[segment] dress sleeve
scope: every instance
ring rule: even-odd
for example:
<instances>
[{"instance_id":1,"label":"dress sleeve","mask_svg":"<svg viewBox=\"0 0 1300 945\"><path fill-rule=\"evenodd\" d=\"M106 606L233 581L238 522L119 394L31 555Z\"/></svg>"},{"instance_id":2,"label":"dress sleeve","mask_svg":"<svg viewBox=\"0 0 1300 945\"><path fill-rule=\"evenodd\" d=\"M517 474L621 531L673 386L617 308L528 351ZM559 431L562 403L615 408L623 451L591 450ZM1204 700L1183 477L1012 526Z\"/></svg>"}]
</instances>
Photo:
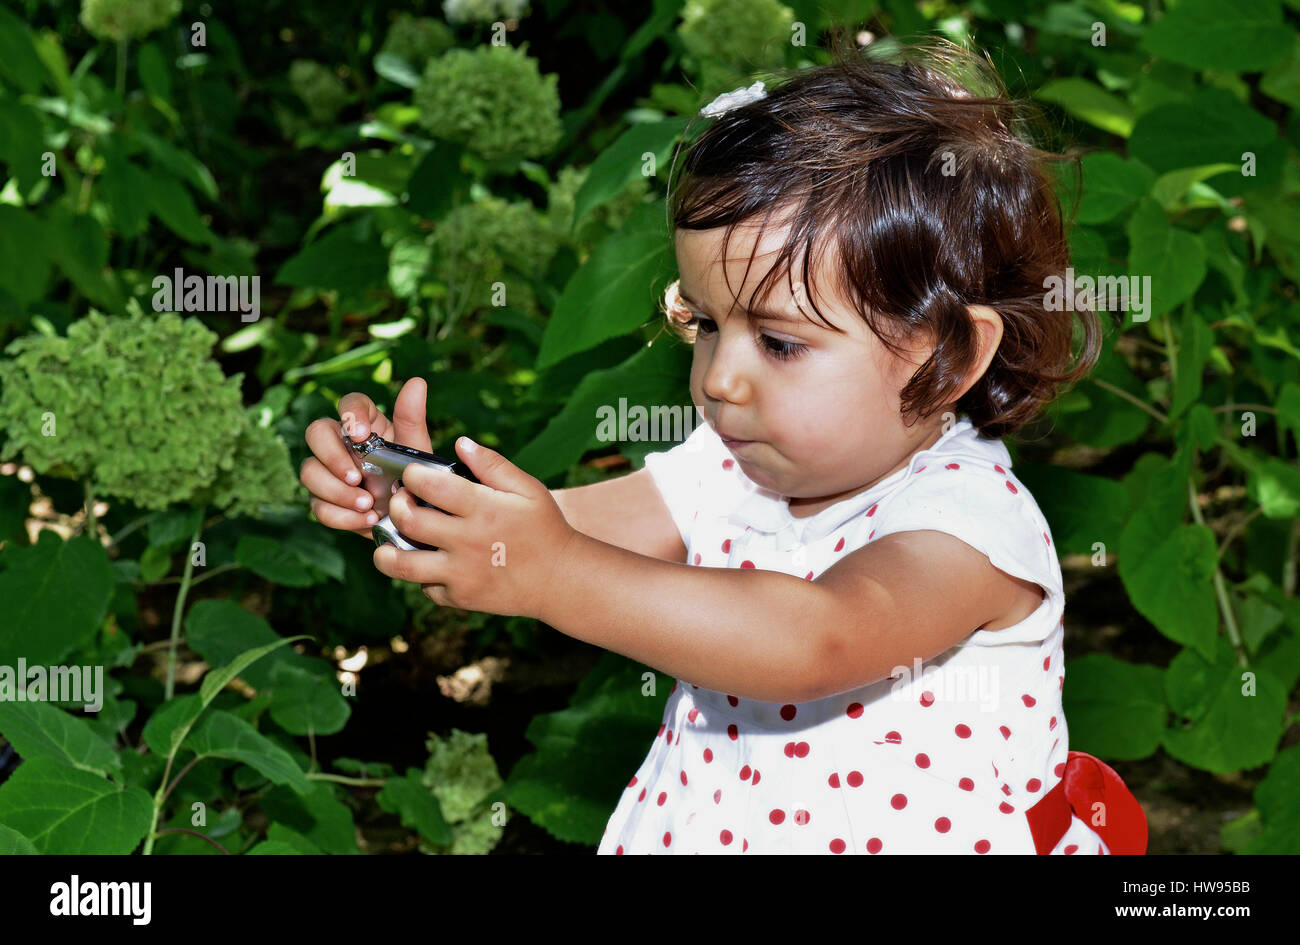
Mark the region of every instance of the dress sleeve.
<instances>
[{"instance_id":1,"label":"dress sleeve","mask_svg":"<svg viewBox=\"0 0 1300 945\"><path fill-rule=\"evenodd\" d=\"M1016 625L996 630L975 630L963 645L990 646L1041 641L1055 629L1064 612L1064 595L1060 568L1048 525L1027 488L1009 470L986 459L962 457L932 461L927 469L909 474L909 481L882 503L874 537L910 530L936 530L952 535L986 555L994 567L1010 575L1041 585L1046 597L1035 612Z\"/></svg>"},{"instance_id":2,"label":"dress sleeve","mask_svg":"<svg viewBox=\"0 0 1300 945\"><path fill-rule=\"evenodd\" d=\"M702 509L711 505L720 496L722 463L730 454L715 432L705 423L700 423L684 441L668 450L646 454L644 463L661 494L681 535L684 544L689 550L692 527Z\"/></svg>"}]
</instances>

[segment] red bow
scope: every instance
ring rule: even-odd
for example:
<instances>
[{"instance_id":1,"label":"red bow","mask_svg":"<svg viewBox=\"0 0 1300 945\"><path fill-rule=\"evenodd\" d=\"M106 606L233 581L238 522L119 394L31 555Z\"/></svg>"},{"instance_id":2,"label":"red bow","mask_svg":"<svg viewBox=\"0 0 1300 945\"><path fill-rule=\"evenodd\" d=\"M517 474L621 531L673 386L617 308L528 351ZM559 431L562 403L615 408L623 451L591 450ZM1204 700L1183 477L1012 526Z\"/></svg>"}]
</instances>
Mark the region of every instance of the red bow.
<instances>
[{"instance_id":1,"label":"red bow","mask_svg":"<svg viewBox=\"0 0 1300 945\"><path fill-rule=\"evenodd\" d=\"M1147 822L1142 807L1116 772L1103 762L1087 753L1072 750L1068 752L1063 776L1051 791L1026 812L1037 853L1041 855L1050 854L1070 827L1072 813L1091 826L1101 837L1112 855L1143 855L1146 851L1148 836ZM1093 824L1094 806L1097 802L1103 805L1103 825Z\"/></svg>"}]
</instances>

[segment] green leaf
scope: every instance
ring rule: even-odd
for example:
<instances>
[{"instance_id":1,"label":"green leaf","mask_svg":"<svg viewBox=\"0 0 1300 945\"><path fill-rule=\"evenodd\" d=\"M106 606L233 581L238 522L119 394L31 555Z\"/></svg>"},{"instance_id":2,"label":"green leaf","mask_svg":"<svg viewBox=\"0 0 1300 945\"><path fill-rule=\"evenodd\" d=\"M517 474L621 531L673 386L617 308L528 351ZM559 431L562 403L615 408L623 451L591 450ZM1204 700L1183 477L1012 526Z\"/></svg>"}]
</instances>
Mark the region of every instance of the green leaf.
<instances>
[{"instance_id":1,"label":"green leaf","mask_svg":"<svg viewBox=\"0 0 1300 945\"><path fill-rule=\"evenodd\" d=\"M262 800L262 809L272 820L284 825L299 834L302 840L315 845L326 853L355 855L360 853L356 839L356 828L350 809L338 799L332 786L326 782L315 781L311 792L301 796L293 794L282 788L272 789ZM283 839L290 843L294 842L286 832L268 831L268 839Z\"/></svg>"},{"instance_id":2,"label":"green leaf","mask_svg":"<svg viewBox=\"0 0 1300 945\"><path fill-rule=\"evenodd\" d=\"M185 641L212 666L220 666L231 662L247 651L268 647L266 658L241 668L239 676L257 690L271 688L274 666L280 662L309 667L321 663L291 650L275 649L283 640L264 619L245 610L231 599L204 599L196 602L185 616Z\"/></svg>"},{"instance_id":3,"label":"green leaf","mask_svg":"<svg viewBox=\"0 0 1300 945\"><path fill-rule=\"evenodd\" d=\"M577 228L592 209L608 202L618 195L635 179L644 176L646 156L650 155L655 168L666 165L676 142L687 125L687 118L674 118L663 121L633 125L609 146L602 149L588 170L587 176L574 199L573 227Z\"/></svg>"},{"instance_id":4,"label":"green leaf","mask_svg":"<svg viewBox=\"0 0 1300 945\"><path fill-rule=\"evenodd\" d=\"M1200 397L1202 389L1202 377L1214 340L1214 333L1190 308L1184 315L1177 354L1177 377L1169 413L1170 419L1176 419Z\"/></svg>"},{"instance_id":5,"label":"green leaf","mask_svg":"<svg viewBox=\"0 0 1300 945\"><path fill-rule=\"evenodd\" d=\"M87 721L45 702L13 702L11 693L0 699L0 732L24 759L47 758L55 762L99 775L120 774L121 762L114 748L98 736ZM79 673L80 667L70 667Z\"/></svg>"},{"instance_id":6,"label":"green leaf","mask_svg":"<svg viewBox=\"0 0 1300 945\"><path fill-rule=\"evenodd\" d=\"M244 534L239 538L235 552L236 562L275 583L292 587L305 587L317 583L316 579L303 565L295 553L283 547L275 540L264 536Z\"/></svg>"},{"instance_id":7,"label":"green leaf","mask_svg":"<svg viewBox=\"0 0 1300 945\"><path fill-rule=\"evenodd\" d=\"M1163 670L1157 667L1127 663L1104 654L1090 654L1066 663L1062 700L1069 726L1070 745L1075 749L1110 759L1133 760L1149 757L1159 747L1167 715L1164 694Z\"/></svg>"},{"instance_id":8,"label":"green leaf","mask_svg":"<svg viewBox=\"0 0 1300 945\"><path fill-rule=\"evenodd\" d=\"M39 851L35 847L26 837L9 827L0 823L0 855L37 855Z\"/></svg>"},{"instance_id":9,"label":"green leaf","mask_svg":"<svg viewBox=\"0 0 1300 945\"><path fill-rule=\"evenodd\" d=\"M452 832L445 820L436 798L423 783L421 770L409 767L404 778L390 778L382 789L376 794L375 799L382 809L399 816L403 825L420 833L424 840L435 846L446 846L452 843Z\"/></svg>"},{"instance_id":10,"label":"green leaf","mask_svg":"<svg viewBox=\"0 0 1300 945\"><path fill-rule=\"evenodd\" d=\"M1123 487L1112 479L1081 473L1051 464L1016 464L1017 475L1029 488L1050 525L1056 553L1092 555L1096 550L1094 544L1101 541L1109 549L1117 548L1120 534L1129 511L1129 499Z\"/></svg>"},{"instance_id":11,"label":"green leaf","mask_svg":"<svg viewBox=\"0 0 1300 945\"><path fill-rule=\"evenodd\" d=\"M199 244L210 244L216 242L216 237L208 228L201 218L192 198L183 185L173 178L163 175L156 175L151 178L150 199L149 205L152 213L177 235L189 242Z\"/></svg>"},{"instance_id":12,"label":"green leaf","mask_svg":"<svg viewBox=\"0 0 1300 945\"><path fill-rule=\"evenodd\" d=\"M374 59L374 68L377 75L407 89L413 89L419 84L420 74L405 58L389 52L379 52Z\"/></svg>"},{"instance_id":13,"label":"green leaf","mask_svg":"<svg viewBox=\"0 0 1300 945\"><path fill-rule=\"evenodd\" d=\"M1134 125L1134 109L1120 98L1108 92L1090 80L1079 78L1064 78L1048 81L1034 93L1034 97L1060 106L1069 113L1105 131L1125 138L1129 137Z\"/></svg>"},{"instance_id":14,"label":"green leaf","mask_svg":"<svg viewBox=\"0 0 1300 945\"><path fill-rule=\"evenodd\" d=\"M1166 60L1199 69L1227 72L1257 72L1277 61L1288 52L1294 33L1285 25L1280 5L1276 0L1235 0L1230 6L1214 0L1182 0L1152 23L1141 42L1142 48Z\"/></svg>"},{"instance_id":15,"label":"green leaf","mask_svg":"<svg viewBox=\"0 0 1300 945\"><path fill-rule=\"evenodd\" d=\"M31 32L25 24L8 10L0 7L0 72L22 91L28 93L38 93L49 76L36 50Z\"/></svg>"},{"instance_id":16,"label":"green leaf","mask_svg":"<svg viewBox=\"0 0 1300 945\"><path fill-rule=\"evenodd\" d=\"M0 822L25 835L40 854L127 854L132 852L146 835L152 822L153 807L150 795L140 788L120 789L102 777L89 772L66 766L46 758L26 760L0 787Z\"/></svg>"},{"instance_id":17,"label":"green leaf","mask_svg":"<svg viewBox=\"0 0 1300 945\"><path fill-rule=\"evenodd\" d=\"M286 262L273 280L278 284L358 292L383 285L387 275L387 251L378 238L359 241L347 230L336 228L300 251Z\"/></svg>"},{"instance_id":18,"label":"green leaf","mask_svg":"<svg viewBox=\"0 0 1300 945\"><path fill-rule=\"evenodd\" d=\"M1134 607L1168 638L1195 648L1202 653L1211 653L1218 626L1218 611L1212 583L1216 562L1217 545L1213 531L1201 525L1185 524L1168 531L1159 529L1150 515L1144 510L1138 512L1121 535L1119 551L1119 573Z\"/></svg>"},{"instance_id":19,"label":"green leaf","mask_svg":"<svg viewBox=\"0 0 1300 945\"><path fill-rule=\"evenodd\" d=\"M1158 317L1192 296L1204 279L1207 271L1205 249L1195 234L1170 225L1165 212L1155 200L1144 197L1130 220L1128 230L1130 244L1129 273L1144 280L1149 277L1150 298L1143 298L1146 307L1142 314L1149 318Z\"/></svg>"},{"instance_id":20,"label":"green leaf","mask_svg":"<svg viewBox=\"0 0 1300 945\"><path fill-rule=\"evenodd\" d=\"M187 182L210 200L217 200L218 190L214 179L207 167L190 153L175 146L166 140L133 127L127 135L127 140L132 140L140 143L155 161L175 176Z\"/></svg>"},{"instance_id":21,"label":"green leaf","mask_svg":"<svg viewBox=\"0 0 1300 945\"><path fill-rule=\"evenodd\" d=\"M159 511L148 523L148 545L173 551L187 544L191 539L203 518L203 510L196 508L175 508Z\"/></svg>"},{"instance_id":22,"label":"green leaf","mask_svg":"<svg viewBox=\"0 0 1300 945\"><path fill-rule=\"evenodd\" d=\"M590 371L565 400L563 406L542 431L516 454L514 462L542 480L570 468L588 449L599 446L601 410L617 409L621 399L627 401L629 418L629 437L637 432L632 429L633 412L637 407L661 410L661 418L668 419L670 414L662 412L664 405L677 405L676 416L680 421L683 436L689 435L697 423L696 411L689 394L690 359L673 337L667 336L652 344L641 348L625 362L612 368ZM647 440L641 443L646 452L664 448L662 443ZM677 431L659 429L660 436L665 439ZM669 425L660 420L659 427Z\"/></svg>"},{"instance_id":23,"label":"green leaf","mask_svg":"<svg viewBox=\"0 0 1300 945\"><path fill-rule=\"evenodd\" d=\"M1300 792L1296 792L1296 785L1300 783L1300 746L1293 745L1278 753L1271 764L1267 775L1255 790L1254 799L1264 828L1244 846L1241 852L1249 854L1267 854L1294 853L1300 849Z\"/></svg>"},{"instance_id":24,"label":"green leaf","mask_svg":"<svg viewBox=\"0 0 1300 945\"><path fill-rule=\"evenodd\" d=\"M24 264L0 266L0 289L12 296L19 305L25 306L43 297L52 268L54 255L53 242L47 224L34 214L22 208L0 204L0 259L13 260L22 259Z\"/></svg>"},{"instance_id":25,"label":"green leaf","mask_svg":"<svg viewBox=\"0 0 1300 945\"><path fill-rule=\"evenodd\" d=\"M42 179L43 155L46 149L43 128L38 112L12 99L0 98L0 162L7 164L11 175L17 179L20 189L25 192Z\"/></svg>"},{"instance_id":26,"label":"green leaf","mask_svg":"<svg viewBox=\"0 0 1300 945\"><path fill-rule=\"evenodd\" d=\"M253 726L229 712L214 709L195 727L186 742L186 747L201 757L221 757L241 762L252 767L275 783L289 786L298 793L304 795L312 792L313 785L289 754L257 731Z\"/></svg>"},{"instance_id":27,"label":"green leaf","mask_svg":"<svg viewBox=\"0 0 1300 945\"><path fill-rule=\"evenodd\" d=\"M156 582L165 576L171 568L171 553L167 549L156 546L149 546L140 557L140 580L146 584Z\"/></svg>"},{"instance_id":28,"label":"green leaf","mask_svg":"<svg viewBox=\"0 0 1300 945\"><path fill-rule=\"evenodd\" d=\"M152 95L166 102L171 98L171 78L163 55L156 42L150 41L141 45L137 53L137 68L142 85Z\"/></svg>"},{"instance_id":29,"label":"green leaf","mask_svg":"<svg viewBox=\"0 0 1300 945\"><path fill-rule=\"evenodd\" d=\"M1080 202L1077 221L1084 224L1094 224L1108 221L1117 216L1138 200L1149 194L1157 176L1139 161L1127 160L1112 152L1104 151L1082 157L1084 189Z\"/></svg>"},{"instance_id":30,"label":"green leaf","mask_svg":"<svg viewBox=\"0 0 1300 945\"><path fill-rule=\"evenodd\" d=\"M290 844L282 841L271 841L267 840L260 843L248 850L246 855L301 855L302 851Z\"/></svg>"},{"instance_id":31,"label":"green leaf","mask_svg":"<svg viewBox=\"0 0 1300 945\"><path fill-rule=\"evenodd\" d=\"M468 194L471 182L470 178L461 168L461 160L465 150L462 144L438 140L429 152L425 154L411 174L406 186L406 208L427 219L441 218L452 209L454 198Z\"/></svg>"},{"instance_id":32,"label":"green leaf","mask_svg":"<svg viewBox=\"0 0 1300 945\"><path fill-rule=\"evenodd\" d=\"M1189 650L1182 651L1172 660L1164 678L1169 706L1188 721L1166 731L1162 745L1171 756L1197 768L1218 773L1234 772L1266 764L1274 755L1283 732L1287 700L1286 690L1271 674L1256 667L1239 667L1229 643L1219 636L1212 662ZM1252 675L1254 692L1248 688Z\"/></svg>"},{"instance_id":33,"label":"green leaf","mask_svg":"<svg viewBox=\"0 0 1300 945\"><path fill-rule=\"evenodd\" d=\"M108 262L108 240L99 222L89 215L58 212L50 218L50 233L54 258L68 278L91 300L109 309L120 310L126 305L121 293L105 273Z\"/></svg>"},{"instance_id":34,"label":"green leaf","mask_svg":"<svg viewBox=\"0 0 1300 945\"><path fill-rule=\"evenodd\" d=\"M1292 42L1287 55L1269 67L1260 78L1259 87L1263 93L1276 100L1300 108L1300 35L1292 34Z\"/></svg>"},{"instance_id":35,"label":"green leaf","mask_svg":"<svg viewBox=\"0 0 1300 945\"><path fill-rule=\"evenodd\" d=\"M4 601L4 619L0 621L0 665L15 665L18 657L24 657L29 664L59 664L64 657L93 636L105 614L115 583L113 568L102 545L85 535L62 541L50 529L43 529L35 546L7 546L0 556L0 601Z\"/></svg>"},{"instance_id":36,"label":"green leaf","mask_svg":"<svg viewBox=\"0 0 1300 945\"><path fill-rule=\"evenodd\" d=\"M276 723L293 735L329 735L342 731L351 713L351 708L340 692L340 685L334 674L312 672L296 666L280 663L273 667L270 714Z\"/></svg>"},{"instance_id":37,"label":"green leaf","mask_svg":"<svg viewBox=\"0 0 1300 945\"><path fill-rule=\"evenodd\" d=\"M1182 101L1159 106L1141 114L1133 128L1128 145L1128 157L1139 160L1159 174L1178 169L1219 164L1242 166L1244 152L1267 155L1270 143L1276 141L1277 133L1272 121L1242 103L1228 91L1214 87L1202 87L1185 97ZM1259 173L1266 171L1261 162Z\"/></svg>"},{"instance_id":38,"label":"green leaf","mask_svg":"<svg viewBox=\"0 0 1300 945\"><path fill-rule=\"evenodd\" d=\"M131 239L145 231L152 203L150 175L143 169L126 158L110 154L106 159L105 168L98 181L98 193L110 209L114 226L121 237Z\"/></svg>"},{"instance_id":39,"label":"green leaf","mask_svg":"<svg viewBox=\"0 0 1300 945\"><path fill-rule=\"evenodd\" d=\"M654 299L649 290L653 284L663 285L672 271L672 249L663 214L663 203L656 201L637 206L620 230L598 244L582 267L568 281L549 321L535 368L542 370L572 355L595 347L607 339L627 334L655 315Z\"/></svg>"},{"instance_id":40,"label":"green leaf","mask_svg":"<svg viewBox=\"0 0 1300 945\"><path fill-rule=\"evenodd\" d=\"M1272 456L1259 461L1251 470L1247 483L1247 493L1260 507L1265 517L1273 519L1289 519L1300 515L1300 468Z\"/></svg>"}]
</instances>

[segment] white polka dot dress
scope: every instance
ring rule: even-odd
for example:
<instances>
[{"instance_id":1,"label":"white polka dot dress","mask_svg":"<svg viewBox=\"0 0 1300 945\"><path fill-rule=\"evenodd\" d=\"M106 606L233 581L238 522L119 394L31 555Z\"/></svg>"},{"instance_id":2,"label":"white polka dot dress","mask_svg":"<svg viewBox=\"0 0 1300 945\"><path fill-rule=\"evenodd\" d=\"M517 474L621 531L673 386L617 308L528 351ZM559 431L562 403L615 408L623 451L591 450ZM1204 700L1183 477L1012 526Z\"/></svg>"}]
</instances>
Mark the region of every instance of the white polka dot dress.
<instances>
[{"instance_id":1,"label":"white polka dot dress","mask_svg":"<svg viewBox=\"0 0 1300 945\"><path fill-rule=\"evenodd\" d=\"M650 751L625 788L598 847L598 854L791 853L864 854L930 853L1021 854L1037 852L1025 812L1061 780L1069 746L1062 705L1064 597L1060 571L1046 522L1028 491L1011 472L1010 457L1001 441L983 438L964 416L933 447L915 454L908 466L860 494L804 519L791 516L786 498L754 485L705 423L674 449L646 456L646 463L688 547L687 563L699 566L776 570L813 580L844 554L892 532L920 529L944 530L981 551L1003 572L1041 584L1047 595L1039 609L1019 624L996 631L977 631L935 659L895 669L895 675L855 690L803 704L768 703L708 690L681 678L675 681ZM1052 854L1110 853L1098 833L1074 815Z\"/></svg>"}]
</instances>

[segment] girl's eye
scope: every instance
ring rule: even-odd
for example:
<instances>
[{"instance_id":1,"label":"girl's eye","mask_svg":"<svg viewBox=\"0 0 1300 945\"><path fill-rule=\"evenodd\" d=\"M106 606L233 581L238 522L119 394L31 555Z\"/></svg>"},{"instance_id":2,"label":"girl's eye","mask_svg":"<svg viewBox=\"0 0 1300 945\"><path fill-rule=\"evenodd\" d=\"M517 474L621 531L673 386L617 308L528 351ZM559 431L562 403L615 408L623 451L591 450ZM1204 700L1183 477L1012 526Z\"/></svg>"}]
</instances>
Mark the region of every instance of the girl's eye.
<instances>
[{"instance_id":1,"label":"girl's eye","mask_svg":"<svg viewBox=\"0 0 1300 945\"><path fill-rule=\"evenodd\" d=\"M807 345L788 342L763 334L761 338L763 346L769 355L779 360L789 360L803 354L807 349ZM692 311L690 320L685 323L684 327L696 329L697 333L710 334L716 332L716 325L712 320Z\"/></svg>"}]
</instances>

